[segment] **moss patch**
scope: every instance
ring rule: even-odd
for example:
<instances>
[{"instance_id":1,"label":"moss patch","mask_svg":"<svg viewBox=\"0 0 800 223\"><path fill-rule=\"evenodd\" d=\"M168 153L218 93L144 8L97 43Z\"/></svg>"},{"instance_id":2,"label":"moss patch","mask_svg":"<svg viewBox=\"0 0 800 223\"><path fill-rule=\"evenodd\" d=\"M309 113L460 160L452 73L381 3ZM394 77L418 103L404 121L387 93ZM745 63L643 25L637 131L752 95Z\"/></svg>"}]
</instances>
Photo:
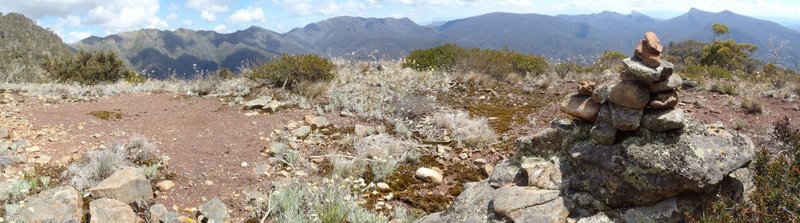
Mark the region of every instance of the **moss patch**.
<instances>
[{"instance_id":1,"label":"moss patch","mask_svg":"<svg viewBox=\"0 0 800 223\"><path fill-rule=\"evenodd\" d=\"M435 212L444 211L457 196L464 190L463 183L478 181L484 178L479 168L459 163L443 165L435 161L435 158L431 156L422 156L418 165L406 163L399 166L387 179L387 183L396 190L396 195L398 200L415 209L417 209L427 214ZM444 184L435 184L422 182L414 178L414 173L420 167L436 167L444 170L445 174Z\"/></svg>"},{"instance_id":2,"label":"moss patch","mask_svg":"<svg viewBox=\"0 0 800 223\"><path fill-rule=\"evenodd\" d=\"M123 118L123 114L121 112L115 111L93 111L89 113L89 114L99 119L107 121L115 121L120 120Z\"/></svg>"}]
</instances>

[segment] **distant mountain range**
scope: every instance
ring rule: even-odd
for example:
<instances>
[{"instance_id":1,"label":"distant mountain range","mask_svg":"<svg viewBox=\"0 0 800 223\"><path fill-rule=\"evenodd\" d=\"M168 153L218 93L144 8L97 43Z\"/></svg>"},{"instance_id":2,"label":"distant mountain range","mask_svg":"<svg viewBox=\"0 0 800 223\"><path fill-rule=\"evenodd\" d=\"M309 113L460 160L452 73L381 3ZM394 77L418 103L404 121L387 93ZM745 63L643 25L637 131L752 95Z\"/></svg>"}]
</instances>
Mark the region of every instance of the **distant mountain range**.
<instances>
[{"instance_id":1,"label":"distant mountain range","mask_svg":"<svg viewBox=\"0 0 800 223\"><path fill-rule=\"evenodd\" d=\"M150 70L159 77L171 73L190 76L195 73L194 69L214 70L221 66L234 69L245 60L260 60L283 54L317 54L322 56L372 60L402 57L415 49L427 48L447 43L455 43L465 47L475 47L497 49L506 48L526 53L542 55L553 60L583 58L590 60L606 50L615 50L631 55L633 48L647 30L658 34L663 44L690 39L709 41L713 38L711 23L723 23L729 27L730 33L724 37L755 44L760 48L755 56L764 59L769 56L770 35L776 40L788 42L783 51L786 55L800 51L800 32L769 21L757 19L727 11L715 13L692 9L685 14L666 20L657 20L635 11L627 15L611 12L583 15L563 15L553 16L534 14L493 13L425 26L419 25L408 19L382 18L337 17L306 25L282 34L255 26L229 34L222 34L211 31L196 31L185 29L170 31L147 29L122 33L105 37L89 37L71 46L76 48L114 50L120 53L138 70Z\"/></svg>"}]
</instances>

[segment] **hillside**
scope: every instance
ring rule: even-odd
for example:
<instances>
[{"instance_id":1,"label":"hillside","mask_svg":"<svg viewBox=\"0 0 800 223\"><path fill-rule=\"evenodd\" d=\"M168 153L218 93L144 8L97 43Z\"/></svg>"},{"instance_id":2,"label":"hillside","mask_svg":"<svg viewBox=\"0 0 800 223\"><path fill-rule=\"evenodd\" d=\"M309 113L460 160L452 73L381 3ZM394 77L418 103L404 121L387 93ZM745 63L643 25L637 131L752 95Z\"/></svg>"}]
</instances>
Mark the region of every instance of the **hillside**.
<instances>
[{"instance_id":1,"label":"hillside","mask_svg":"<svg viewBox=\"0 0 800 223\"><path fill-rule=\"evenodd\" d=\"M39 26L35 22L21 14L11 13L4 15L0 13L0 62L0 81L10 82L23 81L45 81L46 73L38 67L49 56L59 56L69 54L70 50L55 33Z\"/></svg>"},{"instance_id":2,"label":"hillside","mask_svg":"<svg viewBox=\"0 0 800 223\"><path fill-rule=\"evenodd\" d=\"M179 29L175 31L141 30L103 37L90 37L75 44L75 48L98 49L114 49L122 54L139 70L147 69L160 76L170 70L177 70L177 74L195 74L192 65L196 64L199 69L215 69L219 66L235 69L243 60L250 59L269 58L275 55L307 53L356 59L401 58L413 49L427 48L445 43L455 43L463 46L496 49L506 48L530 54L538 54L557 60L571 60L576 59L580 62L590 62L598 55L607 50L615 50L628 54L629 49L639 41L643 32L652 31L660 34L663 43L692 39L709 42L713 37L710 27L712 23L724 23L730 28L730 33L723 37L757 45L759 49L754 56L765 61L769 58L770 36L774 36L776 42L789 42L782 50L780 64L791 67L794 60L788 55L796 55L800 50L800 37L800 32L769 21L757 19L727 11L715 13L692 9L685 14L666 20L657 20L635 11L627 15L611 12L583 15L563 15L553 16L533 14L493 13L445 22L437 26L421 26L408 19L337 17L310 24L281 34L255 26L229 34L221 34L211 31L198 31Z\"/></svg>"}]
</instances>

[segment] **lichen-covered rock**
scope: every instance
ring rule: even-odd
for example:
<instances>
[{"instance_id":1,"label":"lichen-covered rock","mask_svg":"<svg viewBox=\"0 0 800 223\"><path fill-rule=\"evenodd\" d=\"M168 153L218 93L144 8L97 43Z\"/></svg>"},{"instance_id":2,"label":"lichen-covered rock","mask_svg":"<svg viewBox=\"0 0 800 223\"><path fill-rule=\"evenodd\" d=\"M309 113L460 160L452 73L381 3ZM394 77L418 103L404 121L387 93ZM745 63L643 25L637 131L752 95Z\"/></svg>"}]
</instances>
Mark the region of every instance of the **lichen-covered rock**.
<instances>
[{"instance_id":1,"label":"lichen-covered rock","mask_svg":"<svg viewBox=\"0 0 800 223\"><path fill-rule=\"evenodd\" d=\"M129 204L137 200L147 200L153 198L153 192L149 180L147 179L143 170L139 168L125 167L117 171L94 187L89 189L90 194L95 198L112 198L127 204Z\"/></svg>"},{"instance_id":2,"label":"lichen-covered rock","mask_svg":"<svg viewBox=\"0 0 800 223\"><path fill-rule=\"evenodd\" d=\"M635 130L640 127L643 110L641 109L633 109L621 106L616 105L612 103L610 105L612 121L612 126L617 129L624 131L630 131Z\"/></svg>"},{"instance_id":3,"label":"lichen-covered rock","mask_svg":"<svg viewBox=\"0 0 800 223\"><path fill-rule=\"evenodd\" d=\"M682 79L677 73L673 73L667 80L655 83L649 87L650 92L653 93L664 92L669 91L673 91L675 90L683 84L683 80Z\"/></svg>"},{"instance_id":4,"label":"lichen-covered rock","mask_svg":"<svg viewBox=\"0 0 800 223\"><path fill-rule=\"evenodd\" d=\"M538 158L524 159L520 165L521 170L521 174L526 180L525 184L516 184L519 186L525 186L548 190L561 190L566 188L565 179L565 175L570 173L568 164L561 161L557 158L554 157L550 160L545 160Z\"/></svg>"},{"instance_id":5,"label":"lichen-covered rock","mask_svg":"<svg viewBox=\"0 0 800 223\"><path fill-rule=\"evenodd\" d=\"M118 222L119 223L134 223L138 222L138 218L131 207L126 204L116 200L107 198L102 198L90 202L90 214L91 218L90 222L93 223Z\"/></svg>"},{"instance_id":6,"label":"lichen-covered rock","mask_svg":"<svg viewBox=\"0 0 800 223\"><path fill-rule=\"evenodd\" d=\"M506 222L496 215L490 206L496 190L485 181L473 183L467 183L464 190L458 197L454 199L451 205L447 210L429 215L417 220L416 223L429 223L452 222L470 222L479 223L490 222L495 223Z\"/></svg>"},{"instance_id":7,"label":"lichen-covered rock","mask_svg":"<svg viewBox=\"0 0 800 223\"><path fill-rule=\"evenodd\" d=\"M514 160L505 160L498 163L493 169L492 173L487 180L492 187L497 188L513 184L520 185L528 182L523 182L524 178L519 174L521 170L520 163Z\"/></svg>"},{"instance_id":8,"label":"lichen-covered rock","mask_svg":"<svg viewBox=\"0 0 800 223\"><path fill-rule=\"evenodd\" d=\"M211 200L200 206L198 210L200 215L201 215L206 219L208 223L231 223L231 218L226 206L219 198L215 198Z\"/></svg>"},{"instance_id":9,"label":"lichen-covered rock","mask_svg":"<svg viewBox=\"0 0 800 223\"><path fill-rule=\"evenodd\" d=\"M642 126L648 130L660 132L661 131L666 131L684 128L685 126L685 117L683 109L672 108L674 109L649 110L643 115L642 120Z\"/></svg>"},{"instance_id":10,"label":"lichen-covered rock","mask_svg":"<svg viewBox=\"0 0 800 223\"><path fill-rule=\"evenodd\" d=\"M754 146L747 136L737 133L725 131L710 131L708 126L693 124L678 132L654 132L640 129L635 136L630 136L620 143L610 146L587 144L579 144L570 151L574 165L574 177L570 184L573 189L586 192L612 207L650 204L676 195L685 191L704 192L716 185L731 172L750 162L754 155Z\"/></svg>"},{"instance_id":11,"label":"lichen-covered rock","mask_svg":"<svg viewBox=\"0 0 800 223\"><path fill-rule=\"evenodd\" d=\"M613 145L616 139L617 129L609 125L605 124L598 124L593 126L590 132L590 136L594 142L600 145Z\"/></svg>"},{"instance_id":12,"label":"lichen-covered rock","mask_svg":"<svg viewBox=\"0 0 800 223\"><path fill-rule=\"evenodd\" d=\"M516 157L519 159L523 157L548 157L556 153L567 150L572 146L571 143L580 140L581 137L589 137L583 133L588 133L591 126L585 123L566 119L556 119L551 122L550 127L538 132L533 135L521 137L516 140L516 144L517 152Z\"/></svg>"},{"instance_id":13,"label":"lichen-covered rock","mask_svg":"<svg viewBox=\"0 0 800 223\"><path fill-rule=\"evenodd\" d=\"M675 198L670 198L663 201L651 205L635 207L629 209L624 212L622 217L624 222L680 222L685 221L682 214L678 208L677 199Z\"/></svg>"},{"instance_id":14,"label":"lichen-covered rock","mask_svg":"<svg viewBox=\"0 0 800 223\"><path fill-rule=\"evenodd\" d=\"M569 212L565 205L564 199L559 195L560 191L556 190L541 190L529 187L504 187L496 190L493 199L492 206L496 214L515 222L545 223L556 222L566 222Z\"/></svg>"},{"instance_id":15,"label":"lichen-covered rock","mask_svg":"<svg viewBox=\"0 0 800 223\"><path fill-rule=\"evenodd\" d=\"M650 93L647 87L638 81L622 81L614 86L611 90L608 97L608 101L617 105L622 106L627 108L638 109L643 109L647 105L650 100Z\"/></svg>"},{"instance_id":16,"label":"lichen-covered rock","mask_svg":"<svg viewBox=\"0 0 800 223\"><path fill-rule=\"evenodd\" d=\"M603 85L601 86L596 88L592 95L592 100L596 102L596 103L603 104L607 102L610 92L613 87L613 85L611 86L607 85Z\"/></svg>"},{"instance_id":17,"label":"lichen-covered rock","mask_svg":"<svg viewBox=\"0 0 800 223\"><path fill-rule=\"evenodd\" d=\"M6 219L14 221L33 223L58 222L81 222L83 215L83 202L81 193L72 187L65 186L55 188L46 190L25 199L24 203L19 212L13 219Z\"/></svg>"},{"instance_id":18,"label":"lichen-covered rock","mask_svg":"<svg viewBox=\"0 0 800 223\"><path fill-rule=\"evenodd\" d=\"M668 91L666 92L654 93L651 98L651 100L648 104L648 107L654 109L658 109L673 108L677 106L678 102L678 96L677 92L673 91Z\"/></svg>"},{"instance_id":19,"label":"lichen-covered rock","mask_svg":"<svg viewBox=\"0 0 800 223\"><path fill-rule=\"evenodd\" d=\"M728 194L732 199L741 201L749 202L751 194L755 191L756 188L754 180L752 171L747 168L740 168L730 173L724 180L721 184L723 192Z\"/></svg>"},{"instance_id":20,"label":"lichen-covered rock","mask_svg":"<svg viewBox=\"0 0 800 223\"><path fill-rule=\"evenodd\" d=\"M180 223L181 221L179 217L180 217L176 212L170 211L162 204L154 204L156 205L152 205L149 209L150 217L151 222L175 223Z\"/></svg>"},{"instance_id":21,"label":"lichen-covered rock","mask_svg":"<svg viewBox=\"0 0 800 223\"><path fill-rule=\"evenodd\" d=\"M560 110L565 113L577 118L584 120L590 121L594 121L601 106L600 104L593 101L590 96L588 96L577 94L573 94L564 99L560 104Z\"/></svg>"},{"instance_id":22,"label":"lichen-covered rock","mask_svg":"<svg viewBox=\"0 0 800 223\"><path fill-rule=\"evenodd\" d=\"M637 80L643 83L648 86L652 85L655 83L663 81L668 79L672 75L674 70L674 66L672 63L665 61L661 62L657 68L652 68L645 65L642 61L635 57L627 58L623 60L624 71L622 72L620 76L622 80Z\"/></svg>"}]
</instances>

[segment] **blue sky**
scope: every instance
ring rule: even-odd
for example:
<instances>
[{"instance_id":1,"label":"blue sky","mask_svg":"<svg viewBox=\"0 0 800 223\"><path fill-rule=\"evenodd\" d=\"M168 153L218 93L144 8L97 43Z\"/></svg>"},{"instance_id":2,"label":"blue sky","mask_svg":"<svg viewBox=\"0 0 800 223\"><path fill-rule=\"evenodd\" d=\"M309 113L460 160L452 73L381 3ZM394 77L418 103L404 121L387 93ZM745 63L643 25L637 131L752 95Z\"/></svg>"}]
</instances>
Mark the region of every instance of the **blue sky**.
<instances>
[{"instance_id":1,"label":"blue sky","mask_svg":"<svg viewBox=\"0 0 800 223\"><path fill-rule=\"evenodd\" d=\"M228 0L22 0L0 0L0 13L19 12L35 20L41 25L52 30L69 44L91 35L101 36L144 28L168 29L187 28L197 30L213 30L225 33L233 32L254 25L282 33L310 23L341 15L368 17L407 17L422 25L494 12L535 13L551 15L564 14L583 14L596 13L607 10L627 14L635 10L663 20L685 13L692 7L713 12L728 10L745 15L768 19L792 26L800 26L800 0L745 0L741 1L723 0L676 0L672 1L654 0Z\"/></svg>"}]
</instances>

